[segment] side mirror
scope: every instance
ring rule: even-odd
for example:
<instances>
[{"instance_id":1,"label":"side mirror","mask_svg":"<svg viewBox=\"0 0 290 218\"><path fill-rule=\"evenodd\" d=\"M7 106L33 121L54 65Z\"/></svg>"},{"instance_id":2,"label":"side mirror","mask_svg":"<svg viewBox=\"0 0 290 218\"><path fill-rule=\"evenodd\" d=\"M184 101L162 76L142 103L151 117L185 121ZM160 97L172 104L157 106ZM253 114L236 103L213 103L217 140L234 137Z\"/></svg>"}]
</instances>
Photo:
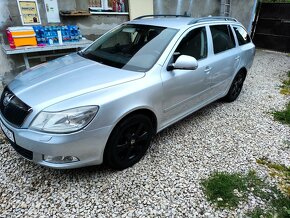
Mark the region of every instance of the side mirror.
<instances>
[{"instance_id":1,"label":"side mirror","mask_svg":"<svg viewBox=\"0 0 290 218\"><path fill-rule=\"evenodd\" d=\"M167 70L170 71L175 70L173 69L190 70L194 70L198 68L198 63L196 59L194 57L186 55L182 55L178 57L175 63L168 65Z\"/></svg>"}]
</instances>

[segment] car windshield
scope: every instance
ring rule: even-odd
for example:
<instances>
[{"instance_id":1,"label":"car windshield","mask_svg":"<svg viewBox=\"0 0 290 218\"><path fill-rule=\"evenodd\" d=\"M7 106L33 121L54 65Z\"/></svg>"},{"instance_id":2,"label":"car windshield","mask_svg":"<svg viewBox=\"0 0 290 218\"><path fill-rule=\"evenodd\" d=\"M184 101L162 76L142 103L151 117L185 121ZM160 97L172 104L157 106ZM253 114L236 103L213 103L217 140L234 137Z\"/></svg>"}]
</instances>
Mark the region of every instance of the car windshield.
<instances>
[{"instance_id":1,"label":"car windshield","mask_svg":"<svg viewBox=\"0 0 290 218\"><path fill-rule=\"evenodd\" d=\"M178 30L169 28L143 25L139 25L125 24L113 30L97 40L85 50L79 54L84 57L109 66L127 70L144 72L150 69L155 64L162 53Z\"/></svg>"}]
</instances>

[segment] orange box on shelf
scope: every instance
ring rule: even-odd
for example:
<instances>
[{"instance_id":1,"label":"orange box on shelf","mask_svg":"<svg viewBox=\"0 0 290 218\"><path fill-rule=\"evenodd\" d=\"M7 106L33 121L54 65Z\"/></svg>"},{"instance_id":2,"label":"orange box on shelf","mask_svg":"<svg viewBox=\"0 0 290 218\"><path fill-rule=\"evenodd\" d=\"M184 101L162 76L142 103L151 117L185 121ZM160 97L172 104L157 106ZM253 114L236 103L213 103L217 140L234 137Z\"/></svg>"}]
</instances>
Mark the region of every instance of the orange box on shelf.
<instances>
[{"instance_id":1,"label":"orange box on shelf","mask_svg":"<svg viewBox=\"0 0 290 218\"><path fill-rule=\"evenodd\" d=\"M37 44L36 35L32 27L9 27L6 31L9 43L11 48L14 48L24 46L36 46Z\"/></svg>"}]
</instances>

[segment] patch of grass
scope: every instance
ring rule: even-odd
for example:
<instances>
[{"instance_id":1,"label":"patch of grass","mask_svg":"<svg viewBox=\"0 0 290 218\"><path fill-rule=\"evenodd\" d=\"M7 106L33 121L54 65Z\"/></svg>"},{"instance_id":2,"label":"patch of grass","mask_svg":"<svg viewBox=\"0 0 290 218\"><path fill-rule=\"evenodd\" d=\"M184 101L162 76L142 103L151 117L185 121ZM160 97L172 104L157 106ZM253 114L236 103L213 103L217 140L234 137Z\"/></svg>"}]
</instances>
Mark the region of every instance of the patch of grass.
<instances>
[{"instance_id":1,"label":"patch of grass","mask_svg":"<svg viewBox=\"0 0 290 218\"><path fill-rule=\"evenodd\" d=\"M267 217L290 218L290 199L289 195L285 195L281 190L276 187L270 185L256 175L255 171L251 171L244 175L238 173L216 172L212 174L209 178L202 181L203 190L209 201L213 203L218 207L225 208L232 208L237 207L240 202L247 200L250 193L255 196L260 198L266 205L266 209L258 208L253 209L255 210L247 212L247 216L255 218L261 218L259 217L269 218ZM285 166L276 164L270 162L265 159L260 159L256 161L262 164L267 164L273 168L279 170L283 170L288 172L289 168Z\"/></svg>"},{"instance_id":2,"label":"patch of grass","mask_svg":"<svg viewBox=\"0 0 290 218\"><path fill-rule=\"evenodd\" d=\"M248 191L250 191L256 196L267 201L271 199L270 198L268 194L265 190L266 190L269 188L265 181L261 179L256 175L255 171L251 171L245 176L245 180L247 185Z\"/></svg>"},{"instance_id":3,"label":"patch of grass","mask_svg":"<svg viewBox=\"0 0 290 218\"><path fill-rule=\"evenodd\" d=\"M257 208L247 214L250 217L256 218L260 217L264 217L266 218L271 217L286 218L290 218L290 168L279 164L273 163L265 158L256 160L257 163L268 167L269 171L269 175L270 175L278 179L279 183L279 188L272 186L264 184L264 188L260 189L257 193L252 192L263 200L266 200L268 206L266 210L262 210L261 208ZM267 192L264 190L268 190Z\"/></svg>"},{"instance_id":4,"label":"patch of grass","mask_svg":"<svg viewBox=\"0 0 290 218\"><path fill-rule=\"evenodd\" d=\"M204 191L209 201L216 203L218 207L235 207L239 204L240 200L244 199L245 197L243 194L239 195L236 193L244 193L247 188L246 183L244 177L237 173L232 174L225 172L215 172L211 177L207 179L202 181L202 186L204 187Z\"/></svg>"},{"instance_id":5,"label":"patch of grass","mask_svg":"<svg viewBox=\"0 0 290 218\"><path fill-rule=\"evenodd\" d=\"M250 171L248 174L244 175L237 173L232 174L225 172L216 172L207 179L202 181L202 186L204 187L204 191L209 201L213 202L219 207L236 207L240 201L244 201L248 195L248 190L253 190L253 192L262 196L261 188L266 187L264 181L257 177L255 171Z\"/></svg>"},{"instance_id":6,"label":"patch of grass","mask_svg":"<svg viewBox=\"0 0 290 218\"><path fill-rule=\"evenodd\" d=\"M252 218L262 218L260 217L267 218L272 218L273 216L271 214L260 208L255 208L254 210L247 213L247 217L248 216Z\"/></svg>"},{"instance_id":7,"label":"patch of grass","mask_svg":"<svg viewBox=\"0 0 290 218\"><path fill-rule=\"evenodd\" d=\"M289 196L286 196L281 193L277 188L274 192L275 194L272 198L270 204L271 208L273 208L272 211L270 211L274 216L284 218L289 218L290 216L290 200Z\"/></svg>"},{"instance_id":8,"label":"patch of grass","mask_svg":"<svg viewBox=\"0 0 290 218\"><path fill-rule=\"evenodd\" d=\"M280 111L276 111L272 112L273 115L275 120L276 120L284 124L286 124L290 125L290 101L287 105L285 110Z\"/></svg>"}]
</instances>

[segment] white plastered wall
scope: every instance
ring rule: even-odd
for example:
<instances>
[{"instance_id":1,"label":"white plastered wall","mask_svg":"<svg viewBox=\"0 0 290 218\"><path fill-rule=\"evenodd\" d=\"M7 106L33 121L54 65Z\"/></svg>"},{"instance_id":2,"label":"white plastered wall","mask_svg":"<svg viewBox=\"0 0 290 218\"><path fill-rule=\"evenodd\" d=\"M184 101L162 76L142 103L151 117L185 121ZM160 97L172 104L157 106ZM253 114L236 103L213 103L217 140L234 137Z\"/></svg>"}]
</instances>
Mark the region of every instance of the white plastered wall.
<instances>
[{"instance_id":1,"label":"white plastered wall","mask_svg":"<svg viewBox=\"0 0 290 218\"><path fill-rule=\"evenodd\" d=\"M0 0L0 29L2 30L4 30L0 32L1 47L3 42L2 40L3 38L2 39L3 34L5 34L4 28L5 24L9 18L10 14L8 7L8 1L10 0ZM11 62L6 55L2 50L2 47L0 50L0 79L1 81L4 75L6 71L7 72L8 72L12 70L12 67ZM1 84L0 82L0 86L1 88Z\"/></svg>"},{"instance_id":2,"label":"white plastered wall","mask_svg":"<svg viewBox=\"0 0 290 218\"><path fill-rule=\"evenodd\" d=\"M145 15L153 15L153 0L129 0L129 8L130 20L132 20L137 17Z\"/></svg>"}]
</instances>

